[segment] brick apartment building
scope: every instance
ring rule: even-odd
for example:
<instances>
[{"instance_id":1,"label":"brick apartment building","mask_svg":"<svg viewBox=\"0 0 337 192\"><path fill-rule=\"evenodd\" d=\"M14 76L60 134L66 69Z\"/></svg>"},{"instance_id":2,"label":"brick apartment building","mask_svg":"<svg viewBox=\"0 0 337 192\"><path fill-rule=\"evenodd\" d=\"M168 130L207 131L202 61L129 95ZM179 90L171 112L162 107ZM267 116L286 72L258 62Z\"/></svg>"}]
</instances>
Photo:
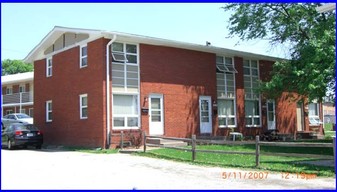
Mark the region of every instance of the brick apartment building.
<instances>
[{"instance_id":1,"label":"brick apartment building","mask_svg":"<svg viewBox=\"0 0 337 192\"><path fill-rule=\"evenodd\" d=\"M26 73L22 73L10 75L3 76L1 77L2 91L2 100L1 98L2 113L1 111L2 116L12 113L25 113L32 117L34 112L33 103L33 80L34 72L28 72Z\"/></svg>"},{"instance_id":2,"label":"brick apartment building","mask_svg":"<svg viewBox=\"0 0 337 192\"><path fill-rule=\"evenodd\" d=\"M275 129L284 134L295 134L299 132L309 132L314 125L309 121L309 106L302 100L290 100L287 93L282 94L277 100L265 98L256 91L258 80L267 80L273 64L278 58L237 51L210 46L198 45L162 39L114 32L95 30L55 27L25 58L25 62L34 62L34 109L34 122L44 131L46 144L56 144L101 147L108 147L111 143L111 134L123 130L141 130L151 135L161 135L179 137L189 137L193 134L201 135L222 136L227 135L231 128L246 135L255 135L271 129ZM321 107L317 103L318 112L311 112L321 117Z\"/></svg>"}]
</instances>

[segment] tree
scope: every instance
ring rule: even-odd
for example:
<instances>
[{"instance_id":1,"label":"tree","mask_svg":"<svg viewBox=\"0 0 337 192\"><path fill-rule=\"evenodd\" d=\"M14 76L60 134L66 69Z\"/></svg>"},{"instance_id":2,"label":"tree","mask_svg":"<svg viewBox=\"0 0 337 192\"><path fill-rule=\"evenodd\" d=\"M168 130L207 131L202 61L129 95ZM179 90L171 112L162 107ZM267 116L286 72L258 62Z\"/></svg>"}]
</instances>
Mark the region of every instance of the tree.
<instances>
[{"instance_id":1,"label":"tree","mask_svg":"<svg viewBox=\"0 0 337 192\"><path fill-rule=\"evenodd\" d=\"M269 97L276 98L282 91L296 92L309 98L309 100L318 99L320 102L328 92L334 96L335 90L335 61L336 57L335 50L336 38L335 21L336 15L335 11L323 13L317 13L316 8L322 4L316 3L285 3L275 4L260 3L256 4L229 4L222 8L226 11L230 10L234 11L229 20L230 38L237 34L242 41L257 39L268 39L271 45L289 44L291 48L289 50L290 59L276 62L273 68L271 81L261 83L261 91Z\"/></svg>"},{"instance_id":2,"label":"tree","mask_svg":"<svg viewBox=\"0 0 337 192\"><path fill-rule=\"evenodd\" d=\"M12 74L27 72L33 71L33 65L29 63L28 64L23 62L24 61L18 60L13 60L7 59L2 61L2 76Z\"/></svg>"}]
</instances>

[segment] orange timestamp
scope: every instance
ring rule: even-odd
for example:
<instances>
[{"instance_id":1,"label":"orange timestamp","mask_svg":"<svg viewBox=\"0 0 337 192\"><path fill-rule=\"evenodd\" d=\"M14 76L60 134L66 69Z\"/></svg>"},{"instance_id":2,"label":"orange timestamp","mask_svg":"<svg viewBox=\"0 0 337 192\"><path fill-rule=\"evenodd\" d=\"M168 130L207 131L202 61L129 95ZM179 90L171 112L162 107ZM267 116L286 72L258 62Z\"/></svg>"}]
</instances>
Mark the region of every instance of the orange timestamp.
<instances>
[{"instance_id":1,"label":"orange timestamp","mask_svg":"<svg viewBox=\"0 0 337 192\"><path fill-rule=\"evenodd\" d=\"M306 180L313 179L317 178L317 175L315 174L311 174L300 172L301 173L295 172L297 173L282 172L281 174L281 178L284 179L301 179Z\"/></svg>"},{"instance_id":2,"label":"orange timestamp","mask_svg":"<svg viewBox=\"0 0 337 192\"><path fill-rule=\"evenodd\" d=\"M254 180L263 179L267 179L268 177L269 172L261 171L247 171L249 172L241 171L238 171L234 172L222 172L222 178L225 179L249 179Z\"/></svg>"}]
</instances>

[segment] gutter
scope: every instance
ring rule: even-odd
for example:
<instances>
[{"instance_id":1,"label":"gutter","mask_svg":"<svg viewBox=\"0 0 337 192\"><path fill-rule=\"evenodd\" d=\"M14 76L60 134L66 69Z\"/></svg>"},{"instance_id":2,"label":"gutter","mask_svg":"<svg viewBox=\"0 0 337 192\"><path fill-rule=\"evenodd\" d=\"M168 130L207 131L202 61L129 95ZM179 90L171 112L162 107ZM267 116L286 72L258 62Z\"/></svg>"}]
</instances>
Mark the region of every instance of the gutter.
<instances>
[{"instance_id":1,"label":"gutter","mask_svg":"<svg viewBox=\"0 0 337 192\"><path fill-rule=\"evenodd\" d=\"M109 149L110 143L110 102L110 67L109 69L110 64L109 57L110 57L110 53L109 48L112 43L116 40L116 34L107 34L107 38L109 38L111 39L106 46L106 123L107 131L106 136L107 138L106 143L106 147L108 147ZM112 37L110 36L113 35Z\"/></svg>"}]
</instances>

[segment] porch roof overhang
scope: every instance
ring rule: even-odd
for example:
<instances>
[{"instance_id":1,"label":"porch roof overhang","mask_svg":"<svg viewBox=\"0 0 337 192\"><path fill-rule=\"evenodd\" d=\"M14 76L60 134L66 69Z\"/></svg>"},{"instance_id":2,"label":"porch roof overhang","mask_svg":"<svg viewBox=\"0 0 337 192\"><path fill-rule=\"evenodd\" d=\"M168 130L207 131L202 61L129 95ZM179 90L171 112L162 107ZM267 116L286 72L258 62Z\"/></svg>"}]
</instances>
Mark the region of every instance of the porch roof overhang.
<instances>
[{"instance_id":1,"label":"porch roof overhang","mask_svg":"<svg viewBox=\"0 0 337 192\"><path fill-rule=\"evenodd\" d=\"M21 73L9 75L3 76L1 76L1 84L4 85L19 83L30 82L28 81L33 81L34 76L34 72L27 72L25 73Z\"/></svg>"},{"instance_id":2,"label":"porch roof overhang","mask_svg":"<svg viewBox=\"0 0 337 192\"><path fill-rule=\"evenodd\" d=\"M65 27L55 26L41 41L38 45L36 45L32 51L25 57L24 62L31 62L42 59L46 57L44 51L56 41L62 34L67 33L81 33L88 34L89 38L85 41L91 41L102 37L107 38L111 38L111 36L115 35L117 36L116 41L122 41L143 44L147 44L161 46L165 46L185 49L198 51L211 53L219 55L234 56L242 57L251 59L266 60L274 61L283 60L283 58L274 57L258 54L218 47L183 42L152 37L133 34L117 32L99 30L72 28ZM65 49L59 50L61 51Z\"/></svg>"}]
</instances>

